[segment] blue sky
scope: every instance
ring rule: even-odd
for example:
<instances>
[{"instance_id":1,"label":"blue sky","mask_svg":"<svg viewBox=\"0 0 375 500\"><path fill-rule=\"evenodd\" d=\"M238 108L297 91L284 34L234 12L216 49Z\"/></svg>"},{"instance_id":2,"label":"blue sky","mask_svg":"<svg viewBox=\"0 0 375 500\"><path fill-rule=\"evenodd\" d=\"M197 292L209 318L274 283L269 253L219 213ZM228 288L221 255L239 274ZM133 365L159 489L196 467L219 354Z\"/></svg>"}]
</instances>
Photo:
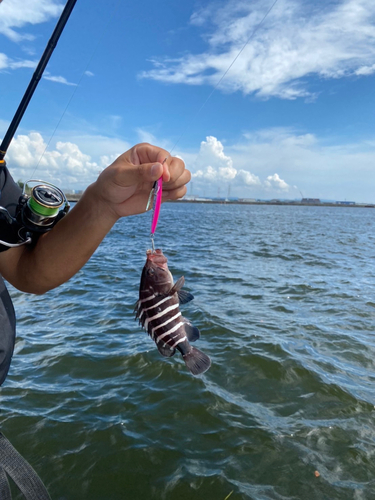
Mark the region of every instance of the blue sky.
<instances>
[{"instance_id":1,"label":"blue sky","mask_svg":"<svg viewBox=\"0 0 375 500\"><path fill-rule=\"evenodd\" d=\"M264 22L259 25L275 0L191 1L138 2L78 0L74 10L6 156L8 166L16 179L27 180L31 176L54 182L64 189L83 189L117 156L137 142L146 141L162 146L183 158L194 177L187 193L207 196L228 195L264 199L309 197L375 203L375 2L371 0L344 0L330 1L278 0ZM56 24L64 3L59 0L4 0L0 5L0 137L4 134ZM220 79L237 56L236 61L218 86ZM215 87L215 91L202 109L198 112Z\"/></svg>"}]
</instances>

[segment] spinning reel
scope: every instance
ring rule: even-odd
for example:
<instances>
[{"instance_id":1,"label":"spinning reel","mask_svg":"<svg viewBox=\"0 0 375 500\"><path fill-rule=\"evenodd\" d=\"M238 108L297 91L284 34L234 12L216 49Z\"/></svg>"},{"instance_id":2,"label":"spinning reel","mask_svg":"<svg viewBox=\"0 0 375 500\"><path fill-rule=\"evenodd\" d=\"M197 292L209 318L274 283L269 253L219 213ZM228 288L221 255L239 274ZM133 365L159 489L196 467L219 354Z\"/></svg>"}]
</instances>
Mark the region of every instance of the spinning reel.
<instances>
[{"instance_id":1,"label":"spinning reel","mask_svg":"<svg viewBox=\"0 0 375 500\"><path fill-rule=\"evenodd\" d=\"M12 217L6 208L0 206L0 215L14 228L18 235L19 241L15 243L11 243L0 240L0 244L10 247L17 247L32 242L32 233L44 233L52 229L58 221L68 213L70 206L65 195L62 190L50 183L33 179L25 183L16 211L16 218Z\"/></svg>"}]
</instances>

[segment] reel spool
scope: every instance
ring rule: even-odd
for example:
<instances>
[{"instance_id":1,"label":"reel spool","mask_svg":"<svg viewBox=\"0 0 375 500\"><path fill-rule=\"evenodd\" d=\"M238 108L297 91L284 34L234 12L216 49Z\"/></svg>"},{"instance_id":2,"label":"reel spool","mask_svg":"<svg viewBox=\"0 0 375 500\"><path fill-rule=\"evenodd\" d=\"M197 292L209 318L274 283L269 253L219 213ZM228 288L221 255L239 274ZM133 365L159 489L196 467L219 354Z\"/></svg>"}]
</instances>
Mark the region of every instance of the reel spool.
<instances>
[{"instance_id":1,"label":"reel spool","mask_svg":"<svg viewBox=\"0 0 375 500\"><path fill-rule=\"evenodd\" d=\"M22 222L26 228L32 231L44 232L52 228L58 220L68 212L70 206L63 191L51 183L37 180L29 180L24 186L23 193L20 200L20 211ZM39 183L31 187L30 195L26 193L25 189L30 187L30 183Z\"/></svg>"}]
</instances>

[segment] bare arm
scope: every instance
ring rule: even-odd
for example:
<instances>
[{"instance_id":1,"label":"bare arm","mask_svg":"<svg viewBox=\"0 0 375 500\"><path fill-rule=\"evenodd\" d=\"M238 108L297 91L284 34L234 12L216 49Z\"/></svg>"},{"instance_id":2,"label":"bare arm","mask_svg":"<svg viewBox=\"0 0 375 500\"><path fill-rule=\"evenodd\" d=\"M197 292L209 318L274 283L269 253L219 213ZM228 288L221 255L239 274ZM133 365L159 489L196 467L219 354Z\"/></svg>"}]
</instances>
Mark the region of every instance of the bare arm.
<instances>
[{"instance_id":1,"label":"bare arm","mask_svg":"<svg viewBox=\"0 0 375 500\"><path fill-rule=\"evenodd\" d=\"M175 158L170 158L162 165L163 160L169 155L166 151L148 144L140 144L123 154L109 167L101 173L96 182L89 186L76 206L49 232L40 237L35 247L31 248L26 246L16 248L0 253L0 273L17 288L26 292L40 294L58 286L72 277L89 259L105 236L120 217L144 212L150 191L155 180L163 175L163 200L181 198L186 192L185 184L190 180L190 173L185 169L182 160Z\"/></svg>"}]
</instances>

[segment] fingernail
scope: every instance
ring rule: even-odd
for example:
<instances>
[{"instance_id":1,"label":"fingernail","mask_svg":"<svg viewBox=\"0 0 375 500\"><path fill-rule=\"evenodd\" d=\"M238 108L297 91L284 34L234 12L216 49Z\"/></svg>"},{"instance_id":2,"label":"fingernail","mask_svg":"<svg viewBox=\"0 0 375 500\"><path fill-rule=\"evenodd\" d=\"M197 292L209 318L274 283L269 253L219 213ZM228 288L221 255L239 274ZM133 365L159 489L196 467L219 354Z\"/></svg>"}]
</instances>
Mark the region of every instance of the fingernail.
<instances>
[{"instance_id":1,"label":"fingernail","mask_svg":"<svg viewBox=\"0 0 375 500\"><path fill-rule=\"evenodd\" d=\"M151 173L152 177L153 177L157 176L160 169L160 164L156 164L151 167Z\"/></svg>"}]
</instances>

